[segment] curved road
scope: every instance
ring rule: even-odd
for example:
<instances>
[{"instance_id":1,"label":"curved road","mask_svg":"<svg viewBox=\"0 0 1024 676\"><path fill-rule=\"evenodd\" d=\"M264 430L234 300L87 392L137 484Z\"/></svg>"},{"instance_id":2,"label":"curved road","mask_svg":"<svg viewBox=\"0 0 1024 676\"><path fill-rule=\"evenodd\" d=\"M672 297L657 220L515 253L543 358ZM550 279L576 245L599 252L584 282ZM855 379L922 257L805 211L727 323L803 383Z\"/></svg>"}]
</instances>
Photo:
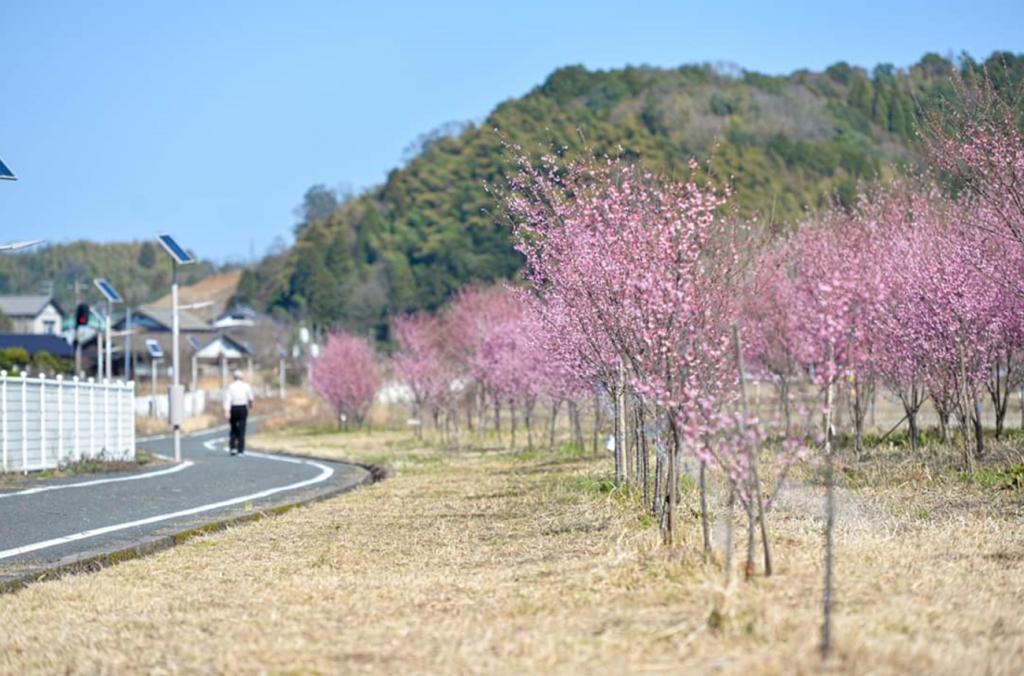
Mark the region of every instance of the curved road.
<instances>
[{"instance_id":1,"label":"curved road","mask_svg":"<svg viewBox=\"0 0 1024 676\"><path fill-rule=\"evenodd\" d=\"M0 492L0 577L6 577L115 551L209 523L275 506L340 492L368 481L369 473L365 468L349 464L247 451L244 455L230 456L226 451L225 429L216 429L182 438L182 463L157 466L144 472L73 477ZM170 438L139 440L138 447L166 456L172 454Z\"/></svg>"}]
</instances>

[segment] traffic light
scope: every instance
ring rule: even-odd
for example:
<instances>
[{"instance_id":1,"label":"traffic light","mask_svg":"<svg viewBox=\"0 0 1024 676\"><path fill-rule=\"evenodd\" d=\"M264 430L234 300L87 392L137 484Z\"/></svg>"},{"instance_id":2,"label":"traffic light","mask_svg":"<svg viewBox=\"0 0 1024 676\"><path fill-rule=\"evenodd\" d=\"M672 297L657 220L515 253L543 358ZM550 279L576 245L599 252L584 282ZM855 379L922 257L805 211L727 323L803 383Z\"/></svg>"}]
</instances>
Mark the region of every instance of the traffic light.
<instances>
[{"instance_id":1,"label":"traffic light","mask_svg":"<svg viewBox=\"0 0 1024 676\"><path fill-rule=\"evenodd\" d=\"M76 307L75 322L76 327L82 327L88 325L89 321L90 310L88 304L82 303Z\"/></svg>"}]
</instances>

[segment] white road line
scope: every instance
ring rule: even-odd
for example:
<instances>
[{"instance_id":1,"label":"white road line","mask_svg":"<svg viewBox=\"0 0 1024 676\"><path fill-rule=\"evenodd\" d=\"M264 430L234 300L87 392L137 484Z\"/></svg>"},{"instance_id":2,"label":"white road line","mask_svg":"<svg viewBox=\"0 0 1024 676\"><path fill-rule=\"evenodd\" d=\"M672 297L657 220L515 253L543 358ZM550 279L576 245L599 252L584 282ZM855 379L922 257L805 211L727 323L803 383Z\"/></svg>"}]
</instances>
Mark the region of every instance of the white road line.
<instances>
[{"instance_id":1,"label":"white road line","mask_svg":"<svg viewBox=\"0 0 1024 676\"><path fill-rule=\"evenodd\" d=\"M284 456L267 454L256 451L246 451L241 455L244 457L254 457L296 464L304 464L306 460ZM204 447L209 450L214 452L219 451L230 453L230 451L225 445L222 449L215 446L220 443L226 444L229 440L224 437L222 437L204 442Z\"/></svg>"},{"instance_id":2,"label":"white road line","mask_svg":"<svg viewBox=\"0 0 1024 676\"><path fill-rule=\"evenodd\" d=\"M320 474L310 479L280 487L268 489L255 493L174 512L85 531L5 550L0 550L0 560L110 533L178 518L202 513L271 496L282 492L301 488L323 482L334 474L333 468L313 460L299 460L299 464L306 464L321 469ZM285 459L260 453L263 458L278 461L296 461L292 458Z\"/></svg>"},{"instance_id":3,"label":"white road line","mask_svg":"<svg viewBox=\"0 0 1024 676\"><path fill-rule=\"evenodd\" d=\"M184 470L194 465L194 461L185 461L172 467L154 471L126 476L91 480L82 482L47 485L10 493L0 493L0 499L41 493L72 488L80 488L106 484L148 479L171 474Z\"/></svg>"}]
</instances>

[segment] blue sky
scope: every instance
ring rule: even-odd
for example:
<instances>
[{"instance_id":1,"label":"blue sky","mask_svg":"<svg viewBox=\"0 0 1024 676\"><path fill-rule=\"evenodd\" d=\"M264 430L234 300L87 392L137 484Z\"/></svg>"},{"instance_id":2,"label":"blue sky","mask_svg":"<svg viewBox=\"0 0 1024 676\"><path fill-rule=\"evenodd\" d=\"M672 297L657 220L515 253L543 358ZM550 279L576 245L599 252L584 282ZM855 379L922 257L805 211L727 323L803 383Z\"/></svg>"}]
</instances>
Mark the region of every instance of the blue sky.
<instances>
[{"instance_id":1,"label":"blue sky","mask_svg":"<svg viewBox=\"0 0 1024 676\"><path fill-rule=\"evenodd\" d=\"M18 182L0 182L0 240L43 237L50 241L143 239L168 230L201 256L224 262L262 254L278 235L289 241L294 209L312 183L345 184L356 190L381 182L416 136L449 121L482 119L499 101L525 93L559 66L580 63L592 68L725 61L770 74L821 68L840 60L868 67L882 61L907 66L929 51L986 56L996 49L1024 52L1024 3L1018 2L630 2L372 2L103 2L4 0L0 5L0 155L19 176Z\"/></svg>"}]
</instances>

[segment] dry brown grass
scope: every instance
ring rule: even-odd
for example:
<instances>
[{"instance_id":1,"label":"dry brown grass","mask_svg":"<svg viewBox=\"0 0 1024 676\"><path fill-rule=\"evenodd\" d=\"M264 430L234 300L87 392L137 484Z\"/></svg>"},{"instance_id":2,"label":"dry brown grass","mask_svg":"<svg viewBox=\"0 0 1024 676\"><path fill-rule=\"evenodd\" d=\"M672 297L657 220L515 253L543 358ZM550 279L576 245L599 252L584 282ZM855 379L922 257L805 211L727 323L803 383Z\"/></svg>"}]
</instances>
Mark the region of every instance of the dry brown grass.
<instances>
[{"instance_id":1,"label":"dry brown grass","mask_svg":"<svg viewBox=\"0 0 1024 676\"><path fill-rule=\"evenodd\" d=\"M820 539L816 489L799 487L772 518L779 574L723 590L721 570L697 560L698 524L685 521L682 546L670 551L657 546L657 530L637 517L629 497L602 491L608 460L564 453L448 452L418 446L406 433L305 435L281 430L257 442L286 450L393 464L399 473L382 484L262 522L211 535L166 552L90 575L43 583L0 599L0 669L7 672L430 672L634 672L815 673L823 670L816 654L820 577ZM838 528L837 659L826 670L851 673L1015 673L1024 661L1024 617L1020 611L1024 545L1018 497L951 480L943 484L943 511L926 491L917 508L922 482L910 480L844 494L845 517Z\"/></svg>"}]
</instances>

